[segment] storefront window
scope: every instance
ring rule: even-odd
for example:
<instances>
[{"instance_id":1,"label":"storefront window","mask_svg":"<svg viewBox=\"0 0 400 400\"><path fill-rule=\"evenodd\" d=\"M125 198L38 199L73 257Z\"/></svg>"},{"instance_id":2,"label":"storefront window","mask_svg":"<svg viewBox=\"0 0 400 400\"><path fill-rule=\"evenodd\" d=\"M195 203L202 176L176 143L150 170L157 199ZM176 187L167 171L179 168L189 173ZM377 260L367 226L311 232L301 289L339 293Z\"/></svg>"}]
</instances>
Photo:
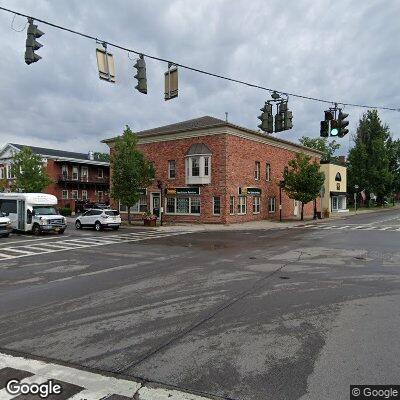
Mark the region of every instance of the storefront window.
<instances>
[{"instance_id":1,"label":"storefront window","mask_svg":"<svg viewBox=\"0 0 400 400\"><path fill-rule=\"evenodd\" d=\"M190 198L191 208L191 213L194 214L200 214L200 198Z\"/></svg>"},{"instance_id":2,"label":"storefront window","mask_svg":"<svg viewBox=\"0 0 400 400\"><path fill-rule=\"evenodd\" d=\"M189 198L187 197L179 197L175 200L177 200L176 213L184 214L188 214L189 212Z\"/></svg>"},{"instance_id":3,"label":"storefront window","mask_svg":"<svg viewBox=\"0 0 400 400\"><path fill-rule=\"evenodd\" d=\"M169 214L196 214L196 215L200 214L201 206L201 202L200 197L166 197L166 213Z\"/></svg>"},{"instance_id":4,"label":"storefront window","mask_svg":"<svg viewBox=\"0 0 400 400\"><path fill-rule=\"evenodd\" d=\"M148 207L147 206L147 196L141 196L139 200L135 205L131 207L131 212L135 213L139 213L146 212Z\"/></svg>"}]
</instances>

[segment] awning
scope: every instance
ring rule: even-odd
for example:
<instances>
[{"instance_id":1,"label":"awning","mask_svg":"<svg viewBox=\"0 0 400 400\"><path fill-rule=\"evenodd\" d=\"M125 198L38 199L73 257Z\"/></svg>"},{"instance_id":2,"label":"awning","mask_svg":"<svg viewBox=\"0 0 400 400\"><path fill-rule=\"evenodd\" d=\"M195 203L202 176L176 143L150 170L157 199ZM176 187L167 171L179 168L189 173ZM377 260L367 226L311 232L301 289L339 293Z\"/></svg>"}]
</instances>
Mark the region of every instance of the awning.
<instances>
[{"instance_id":1,"label":"awning","mask_svg":"<svg viewBox=\"0 0 400 400\"><path fill-rule=\"evenodd\" d=\"M330 196L346 196L347 194L347 192L341 192L331 191L330 194Z\"/></svg>"}]
</instances>

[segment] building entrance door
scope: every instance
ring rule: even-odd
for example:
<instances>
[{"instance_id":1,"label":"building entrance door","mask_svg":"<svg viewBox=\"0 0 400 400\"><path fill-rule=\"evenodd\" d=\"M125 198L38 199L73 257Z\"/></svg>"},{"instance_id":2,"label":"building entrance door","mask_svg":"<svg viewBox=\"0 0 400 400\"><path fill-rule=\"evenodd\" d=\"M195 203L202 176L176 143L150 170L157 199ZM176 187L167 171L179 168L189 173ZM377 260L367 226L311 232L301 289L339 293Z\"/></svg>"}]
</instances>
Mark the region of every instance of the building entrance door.
<instances>
[{"instance_id":1,"label":"building entrance door","mask_svg":"<svg viewBox=\"0 0 400 400\"><path fill-rule=\"evenodd\" d=\"M158 217L160 216L160 193L151 193L151 212Z\"/></svg>"},{"instance_id":2,"label":"building entrance door","mask_svg":"<svg viewBox=\"0 0 400 400\"><path fill-rule=\"evenodd\" d=\"M294 200L294 209L293 214L296 216L300 215L299 214L300 202L296 200Z\"/></svg>"}]
</instances>

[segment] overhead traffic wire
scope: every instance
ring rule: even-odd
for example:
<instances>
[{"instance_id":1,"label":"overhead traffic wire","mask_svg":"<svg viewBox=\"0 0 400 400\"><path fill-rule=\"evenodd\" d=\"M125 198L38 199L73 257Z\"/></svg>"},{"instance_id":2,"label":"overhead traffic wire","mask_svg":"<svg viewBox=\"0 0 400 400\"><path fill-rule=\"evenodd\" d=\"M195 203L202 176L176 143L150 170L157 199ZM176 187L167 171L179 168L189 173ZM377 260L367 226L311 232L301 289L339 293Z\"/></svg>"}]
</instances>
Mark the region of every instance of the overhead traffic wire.
<instances>
[{"instance_id":1,"label":"overhead traffic wire","mask_svg":"<svg viewBox=\"0 0 400 400\"><path fill-rule=\"evenodd\" d=\"M279 94L307 100L329 104L339 104L345 106L362 108L375 109L400 112L400 107L377 106L353 103L324 99L275 89L238 79L214 73L167 59L159 57L137 50L133 49L111 42L100 39L91 35L74 30L54 23L12 10L4 7L0 7L0 10L24 17L73 34L111 46L121 50L136 54L143 57L167 63L171 65L209 76L254 88L270 92L275 92Z\"/></svg>"}]
</instances>

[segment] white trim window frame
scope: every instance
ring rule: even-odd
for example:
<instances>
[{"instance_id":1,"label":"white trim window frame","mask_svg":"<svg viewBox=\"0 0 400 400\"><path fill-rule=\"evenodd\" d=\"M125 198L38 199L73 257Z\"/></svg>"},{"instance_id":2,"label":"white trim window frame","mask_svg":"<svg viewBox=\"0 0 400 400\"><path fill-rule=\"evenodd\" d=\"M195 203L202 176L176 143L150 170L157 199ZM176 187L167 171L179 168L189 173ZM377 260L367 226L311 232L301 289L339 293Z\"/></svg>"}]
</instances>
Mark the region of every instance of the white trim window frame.
<instances>
[{"instance_id":1,"label":"white trim window frame","mask_svg":"<svg viewBox=\"0 0 400 400\"><path fill-rule=\"evenodd\" d=\"M260 205L261 201L260 200L260 196L254 196L253 199L253 214L259 214L260 212Z\"/></svg>"},{"instance_id":2,"label":"white trim window frame","mask_svg":"<svg viewBox=\"0 0 400 400\"><path fill-rule=\"evenodd\" d=\"M245 196L238 196L238 215L246 215L247 213L247 197Z\"/></svg>"},{"instance_id":3,"label":"white trim window frame","mask_svg":"<svg viewBox=\"0 0 400 400\"><path fill-rule=\"evenodd\" d=\"M274 197L269 197L268 200L268 213L275 213L276 211L276 198Z\"/></svg>"},{"instance_id":4,"label":"white trim window frame","mask_svg":"<svg viewBox=\"0 0 400 400\"><path fill-rule=\"evenodd\" d=\"M64 200L68 200L68 190L64 189L66 190L62 190L62 199Z\"/></svg>"},{"instance_id":5,"label":"white trim window frame","mask_svg":"<svg viewBox=\"0 0 400 400\"><path fill-rule=\"evenodd\" d=\"M210 158L209 156L205 156L203 159L204 165L204 176L207 176L208 178L210 171Z\"/></svg>"},{"instance_id":6,"label":"white trim window frame","mask_svg":"<svg viewBox=\"0 0 400 400\"><path fill-rule=\"evenodd\" d=\"M61 172L63 179L68 179L69 172L68 170L68 166L67 164L63 164L61 168Z\"/></svg>"},{"instance_id":7,"label":"white trim window frame","mask_svg":"<svg viewBox=\"0 0 400 400\"><path fill-rule=\"evenodd\" d=\"M98 169L98 178L102 179L103 177L104 179L104 169L100 167Z\"/></svg>"},{"instance_id":8,"label":"white trim window frame","mask_svg":"<svg viewBox=\"0 0 400 400\"><path fill-rule=\"evenodd\" d=\"M81 199L84 200L88 200L88 191L86 190L82 190L82 194Z\"/></svg>"},{"instance_id":9,"label":"white trim window frame","mask_svg":"<svg viewBox=\"0 0 400 400\"><path fill-rule=\"evenodd\" d=\"M77 190L71 190L71 199L76 200L80 199L79 198L79 191Z\"/></svg>"},{"instance_id":10,"label":"white trim window frame","mask_svg":"<svg viewBox=\"0 0 400 400\"><path fill-rule=\"evenodd\" d=\"M168 160L168 179L175 179L176 177L176 160Z\"/></svg>"},{"instance_id":11,"label":"white trim window frame","mask_svg":"<svg viewBox=\"0 0 400 400\"><path fill-rule=\"evenodd\" d=\"M230 196L229 205L229 213L230 215L234 215L235 213L235 196Z\"/></svg>"},{"instance_id":12,"label":"white trim window frame","mask_svg":"<svg viewBox=\"0 0 400 400\"><path fill-rule=\"evenodd\" d=\"M87 166L82 166L81 169L81 181L85 182L89 182L88 181L89 170Z\"/></svg>"},{"instance_id":13,"label":"white trim window frame","mask_svg":"<svg viewBox=\"0 0 400 400\"><path fill-rule=\"evenodd\" d=\"M97 198L99 203L101 203L104 199L104 192L102 191L97 191Z\"/></svg>"},{"instance_id":14,"label":"white trim window frame","mask_svg":"<svg viewBox=\"0 0 400 400\"><path fill-rule=\"evenodd\" d=\"M77 181L79 178L79 167L77 166L73 166L72 169L72 180Z\"/></svg>"},{"instance_id":15,"label":"white trim window frame","mask_svg":"<svg viewBox=\"0 0 400 400\"><path fill-rule=\"evenodd\" d=\"M266 163L266 171L265 169L266 175L266 181L269 182L271 181L271 165L270 163Z\"/></svg>"},{"instance_id":16,"label":"white trim window frame","mask_svg":"<svg viewBox=\"0 0 400 400\"><path fill-rule=\"evenodd\" d=\"M221 215L221 197L219 196L213 196L213 215Z\"/></svg>"},{"instance_id":17,"label":"white trim window frame","mask_svg":"<svg viewBox=\"0 0 400 400\"><path fill-rule=\"evenodd\" d=\"M260 161L255 161L255 162L254 179L256 180L260 180L260 170L261 166Z\"/></svg>"},{"instance_id":18,"label":"white trim window frame","mask_svg":"<svg viewBox=\"0 0 400 400\"><path fill-rule=\"evenodd\" d=\"M138 201L138 202L133 205L130 210L132 211L130 212L137 214L142 213L147 211L148 207L147 200L147 196L145 195L141 195Z\"/></svg>"}]
</instances>

